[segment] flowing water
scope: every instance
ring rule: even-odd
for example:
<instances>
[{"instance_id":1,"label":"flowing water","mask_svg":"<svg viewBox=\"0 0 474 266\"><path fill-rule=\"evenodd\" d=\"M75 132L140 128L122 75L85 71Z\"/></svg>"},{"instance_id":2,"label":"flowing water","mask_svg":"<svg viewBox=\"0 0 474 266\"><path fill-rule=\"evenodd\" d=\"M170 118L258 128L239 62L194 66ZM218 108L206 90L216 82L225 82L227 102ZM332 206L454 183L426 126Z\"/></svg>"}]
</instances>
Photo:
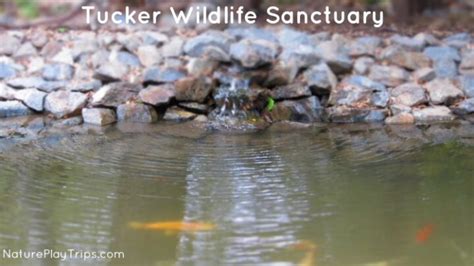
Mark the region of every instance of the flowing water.
<instances>
[{"instance_id":1,"label":"flowing water","mask_svg":"<svg viewBox=\"0 0 474 266\"><path fill-rule=\"evenodd\" d=\"M300 128L276 126L264 131L249 133L216 133L185 125L157 125L143 128L120 126L85 135L53 136L0 150L0 249L32 251L42 250L123 251L126 257L122 259L84 261L80 258L21 260L0 258L0 265L282 265L296 265L310 255L307 265L473 265L473 213L474 131L472 126L453 127L444 126L425 128L411 127L405 128L361 125ZM137 230L129 226L131 222L155 222L178 221L213 223L216 227L211 231L179 232ZM304 244L318 246L313 249L306 249Z\"/></svg>"}]
</instances>

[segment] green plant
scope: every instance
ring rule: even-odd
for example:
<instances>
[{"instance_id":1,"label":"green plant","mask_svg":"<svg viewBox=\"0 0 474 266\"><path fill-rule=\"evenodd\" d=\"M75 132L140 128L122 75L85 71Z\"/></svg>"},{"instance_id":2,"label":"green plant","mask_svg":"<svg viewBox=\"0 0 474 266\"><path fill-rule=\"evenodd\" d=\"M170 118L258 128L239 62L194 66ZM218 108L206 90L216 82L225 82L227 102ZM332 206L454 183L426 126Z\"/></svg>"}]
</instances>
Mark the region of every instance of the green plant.
<instances>
[{"instance_id":1,"label":"green plant","mask_svg":"<svg viewBox=\"0 0 474 266\"><path fill-rule=\"evenodd\" d=\"M275 105L275 101L272 97L268 97L267 104L267 105L266 109L270 112L274 109Z\"/></svg>"},{"instance_id":2,"label":"green plant","mask_svg":"<svg viewBox=\"0 0 474 266\"><path fill-rule=\"evenodd\" d=\"M35 18L39 16L39 7L37 1L31 0L15 0L20 16L25 17L23 18L31 19Z\"/></svg>"}]
</instances>

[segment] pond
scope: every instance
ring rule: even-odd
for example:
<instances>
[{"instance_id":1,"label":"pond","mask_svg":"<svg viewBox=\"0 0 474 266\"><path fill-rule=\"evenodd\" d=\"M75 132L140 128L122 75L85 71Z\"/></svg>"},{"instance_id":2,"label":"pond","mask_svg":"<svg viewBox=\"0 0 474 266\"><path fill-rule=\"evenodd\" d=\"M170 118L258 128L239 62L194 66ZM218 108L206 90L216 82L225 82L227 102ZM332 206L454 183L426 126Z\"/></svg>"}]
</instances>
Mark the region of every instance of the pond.
<instances>
[{"instance_id":1,"label":"pond","mask_svg":"<svg viewBox=\"0 0 474 266\"><path fill-rule=\"evenodd\" d=\"M310 265L473 265L474 163L474 130L472 125L454 126L445 125L426 127L388 127L380 125L361 125L339 126L317 125L303 129L277 124L266 130L255 132L211 132L185 125L118 126L86 134L54 135L30 142L16 145L0 152L0 249L32 251L43 250L122 251L125 258L106 260L84 260L80 258L68 258L64 261L50 258L45 261L0 259L2 265ZM142 230L132 227L130 223L158 223L167 221L180 221L213 225L207 230Z\"/></svg>"}]
</instances>

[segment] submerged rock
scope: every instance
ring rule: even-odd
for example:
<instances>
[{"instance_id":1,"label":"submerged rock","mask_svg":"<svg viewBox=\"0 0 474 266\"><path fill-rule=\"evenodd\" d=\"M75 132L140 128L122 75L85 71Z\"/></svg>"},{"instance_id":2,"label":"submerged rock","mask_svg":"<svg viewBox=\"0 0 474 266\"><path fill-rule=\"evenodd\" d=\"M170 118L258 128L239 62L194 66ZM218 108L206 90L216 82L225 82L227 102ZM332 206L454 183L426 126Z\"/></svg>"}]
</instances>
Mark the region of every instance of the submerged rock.
<instances>
[{"instance_id":1,"label":"submerged rock","mask_svg":"<svg viewBox=\"0 0 474 266\"><path fill-rule=\"evenodd\" d=\"M276 104L274 109L269 113L273 121L292 121L305 123L309 123L318 122L322 121L321 115L323 109L317 97L313 96L311 97L298 100L288 100L280 102Z\"/></svg>"},{"instance_id":2,"label":"submerged rock","mask_svg":"<svg viewBox=\"0 0 474 266\"><path fill-rule=\"evenodd\" d=\"M47 95L44 106L45 110L53 114L57 118L61 118L73 116L80 114L81 109L86 105L87 101L87 96L83 94L78 92L62 91L57 91L51 93Z\"/></svg>"},{"instance_id":3,"label":"submerged rock","mask_svg":"<svg viewBox=\"0 0 474 266\"><path fill-rule=\"evenodd\" d=\"M413 110L413 114L415 118L416 122L422 123L433 122L451 121L455 118L449 108L444 106L432 106L434 107L429 107L422 109L417 109Z\"/></svg>"},{"instance_id":4,"label":"submerged rock","mask_svg":"<svg viewBox=\"0 0 474 266\"><path fill-rule=\"evenodd\" d=\"M18 101L0 101L0 118L23 116L31 115L32 111L27 107L20 102Z\"/></svg>"},{"instance_id":5,"label":"submerged rock","mask_svg":"<svg viewBox=\"0 0 474 266\"><path fill-rule=\"evenodd\" d=\"M111 83L104 86L96 92L93 96L91 104L95 106L117 107L122 104L126 102L135 100L138 95L138 93L142 90L142 86L138 84L134 84L125 82L119 82L115 83Z\"/></svg>"},{"instance_id":6,"label":"submerged rock","mask_svg":"<svg viewBox=\"0 0 474 266\"><path fill-rule=\"evenodd\" d=\"M163 84L165 85L155 86L151 86L147 88L140 91L139 95L139 99L143 102L152 105L156 106L165 105L169 103L175 96L175 89L173 85L169 84Z\"/></svg>"},{"instance_id":7,"label":"submerged rock","mask_svg":"<svg viewBox=\"0 0 474 266\"><path fill-rule=\"evenodd\" d=\"M83 109L82 110L82 118L83 116L84 123L102 126L108 125L116 122L116 116L115 111L111 110L112 109L100 108L85 108Z\"/></svg>"},{"instance_id":8,"label":"submerged rock","mask_svg":"<svg viewBox=\"0 0 474 266\"><path fill-rule=\"evenodd\" d=\"M141 123L151 123L157 121L158 117L156 111L150 106L143 104L131 102L131 103L122 104L117 107L117 117L118 121L134 122Z\"/></svg>"},{"instance_id":9,"label":"submerged rock","mask_svg":"<svg viewBox=\"0 0 474 266\"><path fill-rule=\"evenodd\" d=\"M435 104L449 104L459 98L463 96L463 92L458 88L448 79L436 79L426 84L426 90L428 91L431 101Z\"/></svg>"}]
</instances>

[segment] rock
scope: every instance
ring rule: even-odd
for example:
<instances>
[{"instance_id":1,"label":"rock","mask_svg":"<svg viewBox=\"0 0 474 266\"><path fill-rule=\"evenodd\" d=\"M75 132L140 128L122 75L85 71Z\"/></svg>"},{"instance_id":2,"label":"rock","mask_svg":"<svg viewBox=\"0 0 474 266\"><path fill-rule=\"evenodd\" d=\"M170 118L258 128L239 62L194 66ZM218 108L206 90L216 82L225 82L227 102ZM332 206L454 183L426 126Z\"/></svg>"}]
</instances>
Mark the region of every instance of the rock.
<instances>
[{"instance_id":1,"label":"rock","mask_svg":"<svg viewBox=\"0 0 474 266\"><path fill-rule=\"evenodd\" d=\"M435 45L439 45L440 43L440 41L435 37L431 34L423 32L421 33L419 33L412 38L419 40L417 41L423 42L424 46L429 45L433 46Z\"/></svg>"},{"instance_id":2,"label":"rock","mask_svg":"<svg viewBox=\"0 0 474 266\"><path fill-rule=\"evenodd\" d=\"M311 36L304 32L298 31L291 28L284 28L278 32L278 36L277 37L280 44L282 46L285 48L295 48L303 46L311 46L315 45L314 40Z\"/></svg>"},{"instance_id":3,"label":"rock","mask_svg":"<svg viewBox=\"0 0 474 266\"><path fill-rule=\"evenodd\" d=\"M434 65L433 66L435 71L438 78L454 78L458 75L457 65L455 61L447 59L442 59L440 60L434 61Z\"/></svg>"},{"instance_id":4,"label":"rock","mask_svg":"<svg viewBox=\"0 0 474 266\"><path fill-rule=\"evenodd\" d=\"M402 47L407 50L414 51L421 51L424 47L426 43L420 38L413 38L405 36L402 36L397 34L397 35L392 36L390 39L391 43L398 45Z\"/></svg>"},{"instance_id":5,"label":"rock","mask_svg":"<svg viewBox=\"0 0 474 266\"><path fill-rule=\"evenodd\" d=\"M71 80L73 77L74 73L74 69L71 65L63 64L49 64L51 65L46 65L43 69L42 75L45 80L54 81L62 81Z\"/></svg>"},{"instance_id":6,"label":"rock","mask_svg":"<svg viewBox=\"0 0 474 266\"><path fill-rule=\"evenodd\" d=\"M270 113L270 115L273 121L290 121L306 123L320 122L322 120L321 115L323 109L317 97L313 96L311 97L298 100L289 100L278 102Z\"/></svg>"},{"instance_id":7,"label":"rock","mask_svg":"<svg viewBox=\"0 0 474 266\"><path fill-rule=\"evenodd\" d=\"M469 73L473 75L474 75L474 49L470 49L462 53L462 60L460 66L460 72L465 73Z\"/></svg>"},{"instance_id":8,"label":"rock","mask_svg":"<svg viewBox=\"0 0 474 266\"><path fill-rule=\"evenodd\" d=\"M210 30L190 39L186 43L184 47L184 52L190 56L195 57L200 57L206 55L214 55L216 51L221 50L224 54L228 54L231 44L234 40L231 36L223 32L212 30ZM216 59L223 59L221 58L213 58Z\"/></svg>"},{"instance_id":9,"label":"rock","mask_svg":"<svg viewBox=\"0 0 474 266\"><path fill-rule=\"evenodd\" d=\"M16 92L15 90L9 87L2 83L0 83L0 99L7 100L13 100Z\"/></svg>"},{"instance_id":10,"label":"rock","mask_svg":"<svg viewBox=\"0 0 474 266\"><path fill-rule=\"evenodd\" d=\"M46 31L42 30L34 30L36 31L32 31L30 37L31 43L37 48L42 48L48 41L48 37Z\"/></svg>"},{"instance_id":11,"label":"rock","mask_svg":"<svg viewBox=\"0 0 474 266\"><path fill-rule=\"evenodd\" d=\"M463 33L452 34L444 39L443 38L443 42L449 46L454 47L460 49L470 44L473 39L472 39L470 34L465 32Z\"/></svg>"},{"instance_id":12,"label":"rock","mask_svg":"<svg viewBox=\"0 0 474 266\"><path fill-rule=\"evenodd\" d=\"M108 62L104 64L102 64L99 68L95 70L93 77L104 82L112 82L119 81L126 75L128 71L128 67L118 62L112 61L114 62Z\"/></svg>"},{"instance_id":13,"label":"rock","mask_svg":"<svg viewBox=\"0 0 474 266\"><path fill-rule=\"evenodd\" d=\"M320 43L317 47L320 50L321 56L326 62L334 73L338 74L345 73L349 72L352 68L352 61L349 56L347 51L341 43L331 40L333 41L328 41Z\"/></svg>"},{"instance_id":14,"label":"rock","mask_svg":"<svg viewBox=\"0 0 474 266\"><path fill-rule=\"evenodd\" d=\"M438 78L426 84L426 90L428 91L431 101L435 104L451 104L455 100L463 96L463 92L458 88L448 79L440 79Z\"/></svg>"},{"instance_id":15,"label":"rock","mask_svg":"<svg viewBox=\"0 0 474 266\"><path fill-rule=\"evenodd\" d=\"M143 66L148 67L149 67L160 64L162 60L162 56L158 49L155 46L151 45L148 45L144 46L140 46L138 49L137 54L140 61Z\"/></svg>"},{"instance_id":16,"label":"rock","mask_svg":"<svg viewBox=\"0 0 474 266\"><path fill-rule=\"evenodd\" d=\"M116 122L116 116L115 111L111 110L112 109L98 108L86 108L82 109L82 116L85 123L90 124L101 126L103 126L111 124Z\"/></svg>"},{"instance_id":17,"label":"rock","mask_svg":"<svg viewBox=\"0 0 474 266\"><path fill-rule=\"evenodd\" d=\"M139 99L143 102L152 105L156 106L165 105L169 103L175 96L175 89L173 85L169 84L163 84L165 85L155 86L151 86L147 88L140 91L139 95Z\"/></svg>"},{"instance_id":18,"label":"rock","mask_svg":"<svg viewBox=\"0 0 474 266\"><path fill-rule=\"evenodd\" d=\"M77 117L73 117L59 120L53 122L53 126L56 127L60 128L64 128L78 126L82 124L83 124L83 120L82 116L75 116Z\"/></svg>"},{"instance_id":19,"label":"rock","mask_svg":"<svg viewBox=\"0 0 474 266\"><path fill-rule=\"evenodd\" d=\"M74 63L74 58L72 52L72 50L68 48L61 48L63 49L52 58L52 61L56 63L63 64L73 65Z\"/></svg>"},{"instance_id":20,"label":"rock","mask_svg":"<svg viewBox=\"0 0 474 266\"><path fill-rule=\"evenodd\" d=\"M133 54L130 53L125 51L118 51L116 55L116 59L118 62L127 66L134 67L139 67L140 65L140 61L138 57Z\"/></svg>"},{"instance_id":21,"label":"rock","mask_svg":"<svg viewBox=\"0 0 474 266\"><path fill-rule=\"evenodd\" d=\"M277 57L278 47L274 44L270 42L262 40L254 40L244 39L237 43L232 44L230 48L230 52L232 59L238 61L243 67L248 68L254 68L266 65L271 63Z\"/></svg>"},{"instance_id":22,"label":"rock","mask_svg":"<svg viewBox=\"0 0 474 266\"><path fill-rule=\"evenodd\" d=\"M436 78L436 72L431 68L422 68L413 72L413 78L417 83L421 83L422 84L430 81Z\"/></svg>"},{"instance_id":23,"label":"rock","mask_svg":"<svg viewBox=\"0 0 474 266\"><path fill-rule=\"evenodd\" d=\"M387 86L394 87L402 84L406 82L409 78L408 72L401 68L395 66L391 66L373 65L370 69L369 78L373 80L381 83Z\"/></svg>"},{"instance_id":24,"label":"rock","mask_svg":"<svg viewBox=\"0 0 474 266\"><path fill-rule=\"evenodd\" d=\"M70 89L71 91L84 92L96 91L100 89L102 85L102 82L98 80L93 80L91 81L77 81L72 83Z\"/></svg>"},{"instance_id":25,"label":"rock","mask_svg":"<svg viewBox=\"0 0 474 266\"><path fill-rule=\"evenodd\" d=\"M432 122L451 121L455 119L455 118L452 114L450 109L448 107L442 106L432 106L434 107L429 107L422 109L417 109L413 110L413 114L416 122L421 123Z\"/></svg>"},{"instance_id":26,"label":"rock","mask_svg":"<svg viewBox=\"0 0 474 266\"><path fill-rule=\"evenodd\" d=\"M386 118L385 123L388 124L414 124L415 122L415 118L412 114L408 113L401 113L394 116Z\"/></svg>"},{"instance_id":27,"label":"rock","mask_svg":"<svg viewBox=\"0 0 474 266\"><path fill-rule=\"evenodd\" d=\"M395 116L402 113L411 113L413 109L408 106L403 105L399 104L393 104L391 105L390 106L390 110L393 116Z\"/></svg>"},{"instance_id":28,"label":"rock","mask_svg":"<svg viewBox=\"0 0 474 266\"><path fill-rule=\"evenodd\" d=\"M207 116L203 115L197 115L195 119L192 120L199 123L207 123L208 121L208 120Z\"/></svg>"},{"instance_id":29,"label":"rock","mask_svg":"<svg viewBox=\"0 0 474 266\"><path fill-rule=\"evenodd\" d=\"M228 29L225 31L236 39L238 40L245 39L260 40L264 40L269 42L278 43L278 40L274 34L270 31L263 29L255 27L232 27Z\"/></svg>"},{"instance_id":30,"label":"rock","mask_svg":"<svg viewBox=\"0 0 474 266\"><path fill-rule=\"evenodd\" d=\"M410 107L422 104L429 102L425 94L425 90L420 86L416 84L412 83L406 83L401 85L394 88L390 91L393 103L408 106Z\"/></svg>"},{"instance_id":31,"label":"rock","mask_svg":"<svg viewBox=\"0 0 474 266\"><path fill-rule=\"evenodd\" d=\"M365 75L368 73L371 66L374 65L375 61L373 58L369 57L360 57L355 60L353 69L355 74L361 75Z\"/></svg>"},{"instance_id":32,"label":"rock","mask_svg":"<svg viewBox=\"0 0 474 266\"><path fill-rule=\"evenodd\" d=\"M279 60L288 64L289 65L293 65L299 68L306 68L317 63L321 62L322 58L321 51L317 48L313 46L309 45L301 45L299 46L295 46L285 47L279 57Z\"/></svg>"},{"instance_id":33,"label":"rock","mask_svg":"<svg viewBox=\"0 0 474 266\"><path fill-rule=\"evenodd\" d=\"M184 41L181 37L177 36L175 36L167 43L161 48L161 55L164 57L178 57L182 55L183 51Z\"/></svg>"},{"instance_id":34,"label":"rock","mask_svg":"<svg viewBox=\"0 0 474 266\"><path fill-rule=\"evenodd\" d=\"M310 88L313 94L319 95L328 94L336 87L337 83L337 78L326 63L321 63L311 67L303 73L303 77L305 82Z\"/></svg>"},{"instance_id":35,"label":"rock","mask_svg":"<svg viewBox=\"0 0 474 266\"><path fill-rule=\"evenodd\" d=\"M4 63L0 63L0 80L10 78L16 76L16 71L13 66Z\"/></svg>"},{"instance_id":36,"label":"rock","mask_svg":"<svg viewBox=\"0 0 474 266\"><path fill-rule=\"evenodd\" d=\"M385 107L389 99L389 95L387 90L383 84L371 80L363 76L351 76L346 78L336 86L335 90L330 94L329 103L333 105L341 105L357 107L374 105L375 106Z\"/></svg>"},{"instance_id":37,"label":"rock","mask_svg":"<svg viewBox=\"0 0 474 266\"><path fill-rule=\"evenodd\" d=\"M122 104L117 107L117 117L118 121L134 122L143 123L151 123L157 121L158 116L155 110L151 107L144 104L136 103L132 102L130 103Z\"/></svg>"},{"instance_id":38,"label":"rock","mask_svg":"<svg viewBox=\"0 0 474 266\"><path fill-rule=\"evenodd\" d=\"M194 102L182 102L177 104L179 106L194 113L205 114L207 114L209 111L209 107L207 104L203 104Z\"/></svg>"},{"instance_id":39,"label":"rock","mask_svg":"<svg viewBox=\"0 0 474 266\"><path fill-rule=\"evenodd\" d=\"M15 92L15 98L20 101L21 101L27 106L32 109L36 111L41 112L44 110L44 100L47 94L47 93L40 91L36 89L22 89L24 90L19 90Z\"/></svg>"},{"instance_id":40,"label":"rock","mask_svg":"<svg viewBox=\"0 0 474 266\"><path fill-rule=\"evenodd\" d=\"M1 33L0 36L1 43L0 48L0 55L12 55L20 48L21 42L17 38L5 33Z\"/></svg>"},{"instance_id":41,"label":"rock","mask_svg":"<svg viewBox=\"0 0 474 266\"><path fill-rule=\"evenodd\" d=\"M386 110L373 109L359 108L355 108L344 106L334 106L336 107L331 107L327 109L327 120L336 123L348 123L371 122L383 122L388 114Z\"/></svg>"},{"instance_id":42,"label":"rock","mask_svg":"<svg viewBox=\"0 0 474 266\"><path fill-rule=\"evenodd\" d=\"M186 67L188 73L192 75L197 77L202 76L207 76L211 75L214 71L218 67L219 63L218 61L205 57L203 58L191 58L188 63Z\"/></svg>"},{"instance_id":43,"label":"rock","mask_svg":"<svg viewBox=\"0 0 474 266\"><path fill-rule=\"evenodd\" d=\"M213 89L213 85L210 79L202 77L200 78L191 77L189 78L185 78L178 80L175 84L176 96L176 100L181 101L189 101L203 103L207 98Z\"/></svg>"},{"instance_id":44,"label":"rock","mask_svg":"<svg viewBox=\"0 0 474 266\"><path fill-rule=\"evenodd\" d=\"M143 81L146 83L167 83L174 82L184 77L185 77L185 73L179 70L174 68L154 67L150 68L145 71Z\"/></svg>"},{"instance_id":45,"label":"rock","mask_svg":"<svg viewBox=\"0 0 474 266\"><path fill-rule=\"evenodd\" d=\"M474 98L474 75L463 75L465 76L460 76L458 79L459 87L463 90L467 97Z\"/></svg>"},{"instance_id":46,"label":"rock","mask_svg":"<svg viewBox=\"0 0 474 266\"><path fill-rule=\"evenodd\" d=\"M264 86L272 88L278 86L283 86L292 83L296 77L298 73L298 67L294 65L290 65L282 62L278 62L280 63L275 64L269 72L266 81L264 82Z\"/></svg>"},{"instance_id":47,"label":"rock","mask_svg":"<svg viewBox=\"0 0 474 266\"><path fill-rule=\"evenodd\" d=\"M410 70L415 70L420 68L431 67L431 59L424 54L420 52L414 52L406 51L396 46L389 46L383 50L382 55L383 59L391 63Z\"/></svg>"},{"instance_id":48,"label":"rock","mask_svg":"<svg viewBox=\"0 0 474 266\"><path fill-rule=\"evenodd\" d=\"M0 118L23 116L31 115L32 114L31 110L20 102L18 101L1 101L0 104Z\"/></svg>"},{"instance_id":49,"label":"rock","mask_svg":"<svg viewBox=\"0 0 474 266\"><path fill-rule=\"evenodd\" d=\"M91 104L94 106L117 107L122 104L136 99L139 93L142 89L142 86L138 84L133 84L125 82L118 82L116 83L111 83L100 88L93 96Z\"/></svg>"},{"instance_id":50,"label":"rock","mask_svg":"<svg viewBox=\"0 0 474 266\"><path fill-rule=\"evenodd\" d=\"M427 56L432 60L434 61L443 60L452 60L457 62L461 61L461 58L459 53L457 49L451 47L437 46L431 46L426 48L425 48L423 53Z\"/></svg>"},{"instance_id":51,"label":"rock","mask_svg":"<svg viewBox=\"0 0 474 266\"><path fill-rule=\"evenodd\" d=\"M147 31L138 33L141 37L143 41L146 45L152 45L154 46L161 45L169 41L169 38L164 34L159 32L151 31Z\"/></svg>"},{"instance_id":52,"label":"rock","mask_svg":"<svg viewBox=\"0 0 474 266\"><path fill-rule=\"evenodd\" d=\"M8 80L7 84L12 87L20 89L27 88L35 88L42 91L47 92L49 92L57 90L66 87L67 83L66 81L46 81L43 79L39 77L28 77L24 78L17 78Z\"/></svg>"},{"instance_id":53,"label":"rock","mask_svg":"<svg viewBox=\"0 0 474 266\"><path fill-rule=\"evenodd\" d=\"M163 118L164 120L173 121L186 121L194 119L196 116L197 118L197 114L190 112L178 107L174 106L167 109Z\"/></svg>"},{"instance_id":54,"label":"rock","mask_svg":"<svg viewBox=\"0 0 474 266\"><path fill-rule=\"evenodd\" d=\"M360 37L353 41L350 46L350 50L349 54L354 57L365 56L373 56L375 55L378 48L382 43L382 41L379 37L373 36L366 36L364 37Z\"/></svg>"},{"instance_id":55,"label":"rock","mask_svg":"<svg viewBox=\"0 0 474 266\"><path fill-rule=\"evenodd\" d=\"M457 114L461 115L465 115L469 114L474 113L474 98L469 98L459 103L457 107L453 108L454 112Z\"/></svg>"},{"instance_id":56,"label":"rock","mask_svg":"<svg viewBox=\"0 0 474 266\"><path fill-rule=\"evenodd\" d=\"M22 44L16 52L15 50L14 57L17 58L28 57L37 55L37 53L38 53L36 49L30 42L25 42L27 43Z\"/></svg>"},{"instance_id":57,"label":"rock","mask_svg":"<svg viewBox=\"0 0 474 266\"><path fill-rule=\"evenodd\" d=\"M293 84L277 87L271 91L271 97L276 100L294 99L297 98L308 97L312 95L311 91L308 86L307 86L300 84L297 83Z\"/></svg>"},{"instance_id":58,"label":"rock","mask_svg":"<svg viewBox=\"0 0 474 266\"><path fill-rule=\"evenodd\" d=\"M44 106L45 110L53 114L57 118L61 118L73 116L80 114L82 108L86 105L87 101L87 96L83 94L78 92L62 91L57 91L47 94Z\"/></svg>"}]
</instances>

